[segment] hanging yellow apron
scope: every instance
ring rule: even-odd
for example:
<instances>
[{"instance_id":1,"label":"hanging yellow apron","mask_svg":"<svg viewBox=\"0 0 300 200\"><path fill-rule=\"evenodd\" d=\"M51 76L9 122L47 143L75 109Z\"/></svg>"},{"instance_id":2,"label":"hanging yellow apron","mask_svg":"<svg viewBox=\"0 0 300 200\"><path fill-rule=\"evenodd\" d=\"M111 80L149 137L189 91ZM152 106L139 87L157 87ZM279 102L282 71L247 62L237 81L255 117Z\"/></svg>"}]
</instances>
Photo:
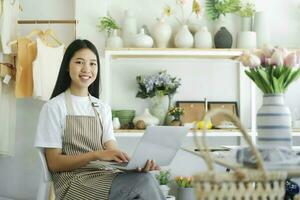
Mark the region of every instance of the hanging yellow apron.
<instances>
[{"instance_id":1,"label":"hanging yellow apron","mask_svg":"<svg viewBox=\"0 0 300 200\"><path fill-rule=\"evenodd\" d=\"M99 165L93 166L89 165L69 172L56 172L52 173L52 177L54 184L56 199L73 200L105 200L109 198L109 192L111 187L112 181L119 171L119 170L106 169L104 165ZM67 89L65 96L68 114L66 117L66 126L64 133L62 148L62 154L67 155L76 155L93 151L103 150L101 142L102 138L103 130L100 116L94 107L95 116L78 116L74 115L70 92ZM89 97L91 103L91 98Z\"/></svg>"}]
</instances>

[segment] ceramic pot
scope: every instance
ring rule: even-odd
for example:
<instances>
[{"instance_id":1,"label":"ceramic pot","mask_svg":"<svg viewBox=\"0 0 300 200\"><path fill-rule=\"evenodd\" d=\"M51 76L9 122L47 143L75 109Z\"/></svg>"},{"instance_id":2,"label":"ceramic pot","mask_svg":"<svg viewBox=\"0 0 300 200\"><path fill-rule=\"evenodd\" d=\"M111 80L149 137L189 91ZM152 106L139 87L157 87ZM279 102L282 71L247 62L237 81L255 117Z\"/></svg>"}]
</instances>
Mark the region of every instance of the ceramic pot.
<instances>
[{"instance_id":1,"label":"ceramic pot","mask_svg":"<svg viewBox=\"0 0 300 200\"><path fill-rule=\"evenodd\" d=\"M189 30L187 25L183 25L176 34L175 39L175 46L179 48L192 48L193 46L194 40L193 36Z\"/></svg>"},{"instance_id":2,"label":"ceramic pot","mask_svg":"<svg viewBox=\"0 0 300 200\"><path fill-rule=\"evenodd\" d=\"M146 128L148 126L154 126L159 124L159 119L152 115L150 113L148 108L146 108L143 113L142 115L134 117L133 122L135 124L138 122L136 121L142 120L145 124Z\"/></svg>"},{"instance_id":3,"label":"ceramic pot","mask_svg":"<svg viewBox=\"0 0 300 200\"><path fill-rule=\"evenodd\" d=\"M225 28L227 27L221 27L219 31L218 31L214 37L214 41L216 49L217 48L230 48L232 47L233 39L231 33Z\"/></svg>"},{"instance_id":4,"label":"ceramic pot","mask_svg":"<svg viewBox=\"0 0 300 200\"><path fill-rule=\"evenodd\" d=\"M237 48L247 48L251 49L256 48L257 44L256 46L256 34L255 32L247 31L242 31L244 32L240 32L238 33L237 44Z\"/></svg>"},{"instance_id":5,"label":"ceramic pot","mask_svg":"<svg viewBox=\"0 0 300 200\"><path fill-rule=\"evenodd\" d=\"M158 118L159 120L159 125L163 125L165 121L166 116L168 109L168 100L167 96L155 96L151 98L150 99L150 110L151 114Z\"/></svg>"},{"instance_id":6,"label":"ceramic pot","mask_svg":"<svg viewBox=\"0 0 300 200\"><path fill-rule=\"evenodd\" d=\"M165 198L166 196L167 198L170 188L168 185L159 185L160 188Z\"/></svg>"},{"instance_id":7,"label":"ceramic pot","mask_svg":"<svg viewBox=\"0 0 300 200\"><path fill-rule=\"evenodd\" d=\"M194 188L185 188L179 187L178 189L177 200L196 200L196 198L194 192Z\"/></svg>"},{"instance_id":8,"label":"ceramic pot","mask_svg":"<svg viewBox=\"0 0 300 200\"><path fill-rule=\"evenodd\" d=\"M195 38L195 47L198 48L212 48L213 46L211 33L209 31L208 33L207 27L203 27L196 33Z\"/></svg>"},{"instance_id":9,"label":"ceramic pot","mask_svg":"<svg viewBox=\"0 0 300 200\"><path fill-rule=\"evenodd\" d=\"M153 34L152 34L155 41L156 47L161 48L167 48L171 37L172 31L172 30L171 26L167 23L165 22L164 18L161 18L155 25L153 29Z\"/></svg>"},{"instance_id":10,"label":"ceramic pot","mask_svg":"<svg viewBox=\"0 0 300 200\"><path fill-rule=\"evenodd\" d=\"M153 45L153 40L150 36L146 35L144 30L143 28L139 31L141 32L137 35L135 37L133 41L133 45L134 47L143 48L151 48Z\"/></svg>"},{"instance_id":11,"label":"ceramic pot","mask_svg":"<svg viewBox=\"0 0 300 200\"><path fill-rule=\"evenodd\" d=\"M291 114L289 108L285 105L284 100L283 94L265 94L263 97L263 104L257 113L257 145L264 147L270 147L270 148L274 147L283 146L291 148L292 144L291 118Z\"/></svg>"},{"instance_id":12,"label":"ceramic pot","mask_svg":"<svg viewBox=\"0 0 300 200\"><path fill-rule=\"evenodd\" d=\"M121 48L123 47L123 43L122 38L118 36L116 28L114 31L113 29L112 35L107 39L106 43L106 47L109 48Z\"/></svg>"},{"instance_id":13,"label":"ceramic pot","mask_svg":"<svg viewBox=\"0 0 300 200\"><path fill-rule=\"evenodd\" d=\"M253 28L257 35L257 47L261 48L262 47L265 45L271 44L270 43L270 31L268 23L267 16L265 12L257 12L255 13L254 22L254 26Z\"/></svg>"},{"instance_id":14,"label":"ceramic pot","mask_svg":"<svg viewBox=\"0 0 300 200\"><path fill-rule=\"evenodd\" d=\"M133 14L130 10L126 10L125 13L125 17L122 26L122 36L123 42L125 47L131 47L132 39L137 33L137 26L136 19Z\"/></svg>"},{"instance_id":15,"label":"ceramic pot","mask_svg":"<svg viewBox=\"0 0 300 200\"><path fill-rule=\"evenodd\" d=\"M242 17L241 20L241 31L252 31L252 17Z\"/></svg>"},{"instance_id":16,"label":"ceramic pot","mask_svg":"<svg viewBox=\"0 0 300 200\"><path fill-rule=\"evenodd\" d=\"M113 120L113 128L116 129L120 129L121 125L118 117L114 117Z\"/></svg>"}]
</instances>

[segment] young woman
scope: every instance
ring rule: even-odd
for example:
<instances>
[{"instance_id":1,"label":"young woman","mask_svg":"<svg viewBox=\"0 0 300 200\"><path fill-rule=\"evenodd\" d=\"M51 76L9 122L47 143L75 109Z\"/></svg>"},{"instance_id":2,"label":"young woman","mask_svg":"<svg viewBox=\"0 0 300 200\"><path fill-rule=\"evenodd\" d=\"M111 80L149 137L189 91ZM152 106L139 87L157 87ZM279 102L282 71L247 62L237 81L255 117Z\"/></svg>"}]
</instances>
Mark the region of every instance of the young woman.
<instances>
[{"instance_id":1,"label":"young woman","mask_svg":"<svg viewBox=\"0 0 300 200\"><path fill-rule=\"evenodd\" d=\"M60 70L51 99L43 107L40 114L37 131L35 146L39 148L43 148L49 169L51 173L57 199L86 200L99 200L110 199L114 200L145 199L151 199L159 200L164 198L154 178L148 173L138 173L159 169L153 160L149 160L143 169L137 169L137 172L124 172L101 165L93 165L89 162L98 160L124 162L128 161L131 158L124 152L119 150L113 133L110 107L99 100L99 94L100 66L98 53L95 46L90 42L86 40L75 40L68 47L63 58Z\"/></svg>"}]
</instances>

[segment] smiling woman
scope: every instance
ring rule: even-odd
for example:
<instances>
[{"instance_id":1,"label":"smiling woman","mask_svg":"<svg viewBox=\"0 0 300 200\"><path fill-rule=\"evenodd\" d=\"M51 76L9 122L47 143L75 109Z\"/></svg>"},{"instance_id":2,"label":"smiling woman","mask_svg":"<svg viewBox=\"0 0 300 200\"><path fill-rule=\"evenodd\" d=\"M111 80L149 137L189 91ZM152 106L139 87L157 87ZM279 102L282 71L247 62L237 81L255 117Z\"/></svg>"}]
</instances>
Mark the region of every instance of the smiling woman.
<instances>
[{"instance_id":1,"label":"smiling woman","mask_svg":"<svg viewBox=\"0 0 300 200\"><path fill-rule=\"evenodd\" d=\"M76 40L71 43L67 49L63 59L58 77L51 99L43 106L38 123L35 146L42 149L45 155L54 185L56 199L82 199L83 195L85 200L104 199L119 200L128 199L146 198L155 199L164 199L156 181L150 174L142 173L137 173L140 171L146 172L159 169L154 160L149 160L142 168L130 173L123 173L119 170L99 164L94 165L89 162L98 160L124 162L128 162L130 158L126 153L120 150L117 146L116 140L113 133L111 111L110 107L99 99L100 66L98 53L96 47L90 42L86 40Z\"/></svg>"}]
</instances>

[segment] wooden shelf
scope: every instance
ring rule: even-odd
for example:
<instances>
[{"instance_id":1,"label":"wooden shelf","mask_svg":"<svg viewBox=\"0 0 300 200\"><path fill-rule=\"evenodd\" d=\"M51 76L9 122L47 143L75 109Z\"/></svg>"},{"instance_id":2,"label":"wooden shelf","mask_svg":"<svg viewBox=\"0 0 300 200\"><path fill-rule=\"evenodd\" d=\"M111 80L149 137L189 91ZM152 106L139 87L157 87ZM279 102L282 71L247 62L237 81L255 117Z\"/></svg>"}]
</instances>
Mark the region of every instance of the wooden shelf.
<instances>
[{"instance_id":1,"label":"wooden shelf","mask_svg":"<svg viewBox=\"0 0 300 200\"><path fill-rule=\"evenodd\" d=\"M207 136L210 137L239 137L241 136L240 132L236 129L212 129L207 131ZM119 130L114 130L116 137L140 137L144 134L144 130L126 129L117 129ZM201 136L202 135L202 131L200 130L196 130L197 135ZM192 137L193 136L193 132L191 130L187 135L188 137Z\"/></svg>"},{"instance_id":2,"label":"wooden shelf","mask_svg":"<svg viewBox=\"0 0 300 200\"><path fill-rule=\"evenodd\" d=\"M105 55L113 59L124 58L175 58L173 57L180 58L204 58L213 59L211 58L218 59L234 59L241 55L244 49L207 49L187 48L120 48L116 49L105 49Z\"/></svg>"}]
</instances>

